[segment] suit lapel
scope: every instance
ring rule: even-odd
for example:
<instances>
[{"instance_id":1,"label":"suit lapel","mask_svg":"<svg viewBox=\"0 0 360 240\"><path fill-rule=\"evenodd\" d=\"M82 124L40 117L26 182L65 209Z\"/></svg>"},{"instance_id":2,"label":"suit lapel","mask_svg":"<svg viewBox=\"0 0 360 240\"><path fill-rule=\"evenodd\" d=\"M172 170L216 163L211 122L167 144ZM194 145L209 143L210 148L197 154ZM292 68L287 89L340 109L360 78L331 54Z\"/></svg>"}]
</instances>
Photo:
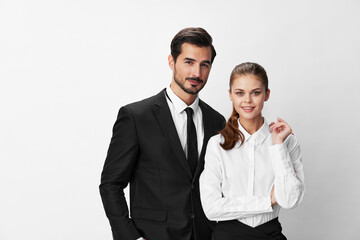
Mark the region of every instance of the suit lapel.
<instances>
[{"instance_id":1,"label":"suit lapel","mask_svg":"<svg viewBox=\"0 0 360 240\"><path fill-rule=\"evenodd\" d=\"M199 161L198 166L196 170L194 179L196 179L197 176L200 175L203 169L204 163L204 158L206 150L207 143L210 138L213 134L212 132L213 126L212 120L209 109L207 107L200 99L199 102L199 107L201 108L203 117L204 131L204 136L201 153L200 153L199 157Z\"/></svg>"},{"instance_id":2,"label":"suit lapel","mask_svg":"<svg viewBox=\"0 0 360 240\"><path fill-rule=\"evenodd\" d=\"M154 105L154 109L155 115L164 134L168 140L169 143L176 156L177 159L180 163L189 177L192 178L192 173L184 152L182 148L180 140L169 109L168 105L166 101L165 93L165 89L156 96L158 97Z\"/></svg>"}]
</instances>

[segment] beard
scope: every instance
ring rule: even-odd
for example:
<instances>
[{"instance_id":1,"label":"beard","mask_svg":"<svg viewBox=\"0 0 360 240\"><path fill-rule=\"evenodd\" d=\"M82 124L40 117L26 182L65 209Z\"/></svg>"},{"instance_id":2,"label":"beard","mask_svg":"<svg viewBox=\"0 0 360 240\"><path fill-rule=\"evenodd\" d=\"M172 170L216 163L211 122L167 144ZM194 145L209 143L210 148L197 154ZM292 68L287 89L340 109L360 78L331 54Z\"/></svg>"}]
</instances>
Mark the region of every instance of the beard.
<instances>
[{"instance_id":1,"label":"beard","mask_svg":"<svg viewBox=\"0 0 360 240\"><path fill-rule=\"evenodd\" d=\"M193 94L194 95L198 94L198 93L205 85L203 80L199 78L191 77L187 77L182 83L177 76L177 72L175 68L174 70L174 80L177 85L185 92L189 94ZM195 87L197 86L192 86L188 88L185 87L185 82L188 80L193 80L203 84L201 85L196 85L200 88Z\"/></svg>"}]
</instances>

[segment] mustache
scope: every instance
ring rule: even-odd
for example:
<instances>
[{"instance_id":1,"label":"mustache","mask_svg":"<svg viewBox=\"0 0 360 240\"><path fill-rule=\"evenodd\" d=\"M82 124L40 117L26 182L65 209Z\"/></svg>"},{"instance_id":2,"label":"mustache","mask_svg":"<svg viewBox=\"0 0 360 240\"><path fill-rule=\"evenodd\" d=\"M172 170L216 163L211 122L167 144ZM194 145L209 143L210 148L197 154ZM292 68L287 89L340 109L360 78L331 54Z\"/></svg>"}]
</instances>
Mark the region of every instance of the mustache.
<instances>
[{"instance_id":1,"label":"mustache","mask_svg":"<svg viewBox=\"0 0 360 240\"><path fill-rule=\"evenodd\" d=\"M203 80L199 78L193 77L184 78L187 80L191 80L196 81L200 83L203 83Z\"/></svg>"}]
</instances>

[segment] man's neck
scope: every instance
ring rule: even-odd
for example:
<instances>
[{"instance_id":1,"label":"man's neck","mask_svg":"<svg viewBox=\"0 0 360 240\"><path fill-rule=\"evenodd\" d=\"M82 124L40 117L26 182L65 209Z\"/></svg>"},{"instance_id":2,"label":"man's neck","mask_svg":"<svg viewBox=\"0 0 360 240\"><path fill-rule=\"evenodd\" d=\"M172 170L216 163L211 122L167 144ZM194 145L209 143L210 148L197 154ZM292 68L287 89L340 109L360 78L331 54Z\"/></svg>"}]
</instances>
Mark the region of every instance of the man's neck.
<instances>
[{"instance_id":1,"label":"man's neck","mask_svg":"<svg viewBox=\"0 0 360 240\"><path fill-rule=\"evenodd\" d=\"M172 82L170 85L171 90L173 91L175 95L179 97L179 98L189 106L194 102L197 96L197 94L191 94L187 93L177 85Z\"/></svg>"}]
</instances>

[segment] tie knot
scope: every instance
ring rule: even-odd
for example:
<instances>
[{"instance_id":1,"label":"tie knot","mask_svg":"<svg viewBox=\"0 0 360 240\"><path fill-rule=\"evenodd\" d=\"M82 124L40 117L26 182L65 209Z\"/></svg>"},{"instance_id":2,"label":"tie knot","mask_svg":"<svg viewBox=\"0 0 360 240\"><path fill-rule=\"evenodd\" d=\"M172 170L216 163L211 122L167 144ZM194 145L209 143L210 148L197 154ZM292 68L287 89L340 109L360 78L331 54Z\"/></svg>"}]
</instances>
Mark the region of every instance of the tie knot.
<instances>
[{"instance_id":1,"label":"tie knot","mask_svg":"<svg viewBox=\"0 0 360 240\"><path fill-rule=\"evenodd\" d=\"M189 107L188 106L185 110L188 118L192 118L193 113L193 109Z\"/></svg>"}]
</instances>

